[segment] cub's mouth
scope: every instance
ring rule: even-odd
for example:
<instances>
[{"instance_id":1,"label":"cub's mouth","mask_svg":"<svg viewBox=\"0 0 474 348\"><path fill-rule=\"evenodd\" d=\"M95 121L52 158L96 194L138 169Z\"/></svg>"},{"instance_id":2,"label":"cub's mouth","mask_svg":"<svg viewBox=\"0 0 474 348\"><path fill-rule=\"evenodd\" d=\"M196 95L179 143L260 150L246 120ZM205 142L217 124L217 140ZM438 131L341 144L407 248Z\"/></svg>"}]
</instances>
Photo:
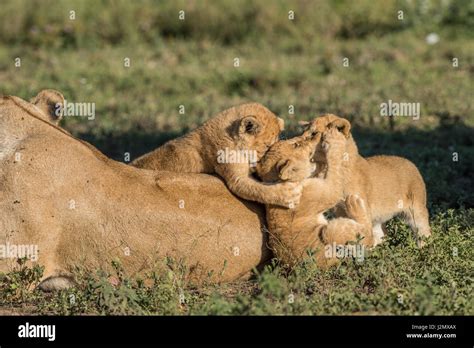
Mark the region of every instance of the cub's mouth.
<instances>
[{"instance_id":1,"label":"cub's mouth","mask_svg":"<svg viewBox=\"0 0 474 348\"><path fill-rule=\"evenodd\" d=\"M310 178L324 178L326 173L326 163L324 158L324 161L319 161L315 159L315 156L313 156L311 160L312 169Z\"/></svg>"}]
</instances>

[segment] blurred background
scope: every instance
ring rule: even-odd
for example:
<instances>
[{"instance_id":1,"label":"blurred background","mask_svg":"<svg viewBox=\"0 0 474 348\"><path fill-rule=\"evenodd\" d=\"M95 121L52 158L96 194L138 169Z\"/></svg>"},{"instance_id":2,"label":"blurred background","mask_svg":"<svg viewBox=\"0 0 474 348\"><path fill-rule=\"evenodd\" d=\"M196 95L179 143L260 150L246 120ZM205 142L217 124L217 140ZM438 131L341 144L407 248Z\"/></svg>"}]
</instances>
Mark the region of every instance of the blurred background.
<instances>
[{"instance_id":1,"label":"blurred background","mask_svg":"<svg viewBox=\"0 0 474 348\"><path fill-rule=\"evenodd\" d=\"M418 165L427 183L431 209L473 207L473 146L474 1L465 0L307 1L260 0L214 1L61 1L7 0L0 5L0 93L16 95L28 100L44 87L60 90L69 102L94 102L97 109L94 121L83 117L67 117L61 124L75 135L92 143L109 156L122 161L127 151L134 158L196 127L218 112L236 104L252 101L263 103L286 120L288 137L298 131L297 122L328 111L349 118L354 126L354 133L362 154L396 154L409 158ZM391 101L421 103L421 116L418 121L408 117L380 117L380 103ZM21 66L15 66L15 58L21 58ZM458 161L453 161L453 153L458 153ZM131 63L128 68L124 63L127 57ZM459 66L452 66L456 57Z\"/></svg>"}]
</instances>

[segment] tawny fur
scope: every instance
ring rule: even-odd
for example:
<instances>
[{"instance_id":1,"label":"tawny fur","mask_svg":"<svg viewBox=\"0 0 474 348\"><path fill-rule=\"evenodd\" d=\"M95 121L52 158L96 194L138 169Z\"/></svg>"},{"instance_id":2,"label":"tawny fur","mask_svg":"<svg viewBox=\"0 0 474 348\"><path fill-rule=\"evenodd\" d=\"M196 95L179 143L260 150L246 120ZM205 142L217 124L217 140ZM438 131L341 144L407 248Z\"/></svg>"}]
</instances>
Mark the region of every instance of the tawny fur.
<instances>
[{"instance_id":1,"label":"tawny fur","mask_svg":"<svg viewBox=\"0 0 474 348\"><path fill-rule=\"evenodd\" d=\"M43 288L48 289L61 288L69 285L70 270L77 266L92 271L100 268L110 270L110 260L119 260L128 275L165 267L163 260L168 257L188 268L182 277L195 282L207 281L214 282L233 281L249 275L252 269L262 264L272 256L266 245L268 237L264 231L264 209L257 204L241 200L234 196L219 178L204 174L185 174L139 169L109 159L91 145L80 141L50 122L49 117L42 109L17 97L2 97L0 104L0 244L37 244L39 251L38 263L45 266ZM17 261L13 258L0 259L0 272L9 272Z\"/></svg>"},{"instance_id":2,"label":"tawny fur","mask_svg":"<svg viewBox=\"0 0 474 348\"><path fill-rule=\"evenodd\" d=\"M200 173L217 174L222 177L231 191L241 198L262 203L274 204L287 207L292 204L298 204L302 190L301 185L290 183L269 185L254 180L251 175L255 168L249 162L241 163L218 163L218 151L245 151L249 153L255 151L257 156L256 161L261 158L271 145L277 141L280 132L283 128L283 120L275 116L272 112L262 105L257 103L248 103L228 109L220 113L193 131L179 138L170 141L153 151L140 157L130 164L140 168L188 173Z\"/></svg>"},{"instance_id":3,"label":"tawny fur","mask_svg":"<svg viewBox=\"0 0 474 348\"><path fill-rule=\"evenodd\" d=\"M365 158L359 155L357 146L350 133L350 124L348 120L331 114L327 114L317 118L307 124L307 129L302 136L307 139L328 132L328 125L336 125L348 138L347 152L344 157L347 163L343 168L343 195L358 195L366 203L368 216L374 236L374 245L381 243L383 236L383 224L395 216L400 214L410 226L414 233L418 244L422 246L425 238L431 235L428 212L426 205L426 189L422 176L414 164L407 159L395 156L376 156ZM314 159L320 164L326 162L324 150L320 142L316 148ZM337 208L336 216L342 216L346 214L343 209Z\"/></svg>"},{"instance_id":4,"label":"tawny fur","mask_svg":"<svg viewBox=\"0 0 474 348\"><path fill-rule=\"evenodd\" d=\"M356 242L359 236L363 238L362 243L366 245L372 244L372 237L365 218L365 209L362 201L356 196L348 196L345 202L348 206L349 218L340 218L327 221L323 214L344 199L342 168L345 164L343 160L343 154L346 150L346 138L335 129L325 134L323 141L327 150L327 165L328 169L325 178L311 178L316 172L316 167L312 160L316 147L319 143L321 136L314 137L309 141L302 137L281 141L272 146L257 167L257 172L264 182L284 181L303 181L304 189L300 205L292 209L286 209L272 205L266 205L267 220L269 231L269 246L279 260L290 267L305 259L311 254L319 266L326 266L336 263L337 259L333 257L326 257L324 247L328 245L343 245L352 241Z\"/></svg>"}]
</instances>

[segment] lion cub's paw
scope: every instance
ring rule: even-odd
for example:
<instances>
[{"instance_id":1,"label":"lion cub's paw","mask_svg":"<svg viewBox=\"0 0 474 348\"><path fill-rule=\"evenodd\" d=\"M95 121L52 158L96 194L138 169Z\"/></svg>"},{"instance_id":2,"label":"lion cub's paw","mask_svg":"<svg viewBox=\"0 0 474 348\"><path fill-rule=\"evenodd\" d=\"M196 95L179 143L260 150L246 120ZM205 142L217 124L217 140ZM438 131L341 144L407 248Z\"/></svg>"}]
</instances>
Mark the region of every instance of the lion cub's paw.
<instances>
[{"instance_id":1,"label":"lion cub's paw","mask_svg":"<svg viewBox=\"0 0 474 348\"><path fill-rule=\"evenodd\" d=\"M334 127L327 130L323 135L322 147L325 152L329 152L330 149L334 150L338 149L343 149L344 145L345 147L346 140L345 136Z\"/></svg>"},{"instance_id":2,"label":"lion cub's paw","mask_svg":"<svg viewBox=\"0 0 474 348\"><path fill-rule=\"evenodd\" d=\"M302 183L286 182L285 183L279 184L280 188L279 200L278 205L284 206L292 209L296 207L300 203L300 199L303 191L303 187Z\"/></svg>"},{"instance_id":3,"label":"lion cub's paw","mask_svg":"<svg viewBox=\"0 0 474 348\"><path fill-rule=\"evenodd\" d=\"M352 219L361 224L365 224L367 219L367 211L365 205L364 200L357 195L347 195L345 202L346 212L348 217Z\"/></svg>"}]
</instances>

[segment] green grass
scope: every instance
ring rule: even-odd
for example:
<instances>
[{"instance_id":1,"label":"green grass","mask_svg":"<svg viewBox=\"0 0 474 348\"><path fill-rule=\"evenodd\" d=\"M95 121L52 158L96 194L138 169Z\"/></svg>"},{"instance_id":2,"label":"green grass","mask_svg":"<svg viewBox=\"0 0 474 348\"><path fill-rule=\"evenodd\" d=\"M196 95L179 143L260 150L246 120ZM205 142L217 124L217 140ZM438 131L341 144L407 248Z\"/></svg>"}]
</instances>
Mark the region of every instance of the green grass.
<instances>
[{"instance_id":1,"label":"green grass","mask_svg":"<svg viewBox=\"0 0 474 348\"><path fill-rule=\"evenodd\" d=\"M472 250L474 246L472 235L473 211L462 209L455 211L451 209L432 215L433 240L422 250L417 248L407 227L398 221L390 223L391 236L386 242L369 253L362 263L348 258L340 265L328 270L322 270L309 263L301 265L290 272L283 270L275 263L268 266L251 281L215 286L208 285L198 289L180 283L180 277L174 273L148 275L152 282L130 279L123 275L119 265L115 264L116 274L76 272L80 283L79 287L53 294L46 294L39 291L27 292L23 290L27 284L34 284L42 272L38 269L32 270L24 267L0 280L1 299L5 306L14 312L32 311L42 314L164 314L171 315L186 314L245 315L288 314L305 315L340 314L461 315L468 315L474 312L474 297L472 289ZM113 286L109 281L111 275L117 280Z\"/></svg>"},{"instance_id":2,"label":"green grass","mask_svg":"<svg viewBox=\"0 0 474 348\"><path fill-rule=\"evenodd\" d=\"M173 273L153 275L154 283L146 284L119 274L120 283L115 287L107 281L109 275L78 272L81 284L78 288L54 294L45 294L31 290L42 270L19 265L19 270L0 278L0 306L7 311L71 314L89 313L112 314L440 314L474 314L472 278L474 197L472 193L474 153L472 149L474 120L472 90L474 67L474 1L295 1L194 1L163 2L141 1L5 1L0 10L0 69L1 93L30 98L43 88L54 88L62 91L68 101L96 103L96 118L92 122L82 118L66 118L63 126L77 136L89 141L112 158L123 161L125 152L131 153L132 159L197 126L216 113L235 104L251 101L263 103L286 120L286 137L296 133L298 120L311 118L323 112L331 112L350 118L362 155L395 154L409 158L420 168L427 186L433 239L422 251L415 247L405 226L397 220L390 224L390 238L360 264L350 260L333 269L322 271L307 263L288 273L273 263L251 281L196 289L179 282L179 276ZM388 100L421 103L421 117L417 121L404 117L390 119L381 117L379 105ZM429 33L439 34L440 42L430 46L425 39ZM185 21L178 21L179 10L185 10ZM399 9L405 14L403 22L396 19ZM289 10L295 11L295 21L288 20ZM131 68L124 67L125 57L131 58ZM70 10L76 11L76 20L69 20ZM21 57L21 67L15 68L16 57ZM185 115L179 114L179 105L185 105ZM240 67L234 67L234 58L240 58ZM343 58L349 58L349 67L343 67ZM453 58L459 58L459 67L453 67ZM184 294L185 304L179 301L180 292ZM289 114L289 105L294 105L295 113ZM458 161L453 161L453 153L458 153Z\"/></svg>"}]
</instances>

